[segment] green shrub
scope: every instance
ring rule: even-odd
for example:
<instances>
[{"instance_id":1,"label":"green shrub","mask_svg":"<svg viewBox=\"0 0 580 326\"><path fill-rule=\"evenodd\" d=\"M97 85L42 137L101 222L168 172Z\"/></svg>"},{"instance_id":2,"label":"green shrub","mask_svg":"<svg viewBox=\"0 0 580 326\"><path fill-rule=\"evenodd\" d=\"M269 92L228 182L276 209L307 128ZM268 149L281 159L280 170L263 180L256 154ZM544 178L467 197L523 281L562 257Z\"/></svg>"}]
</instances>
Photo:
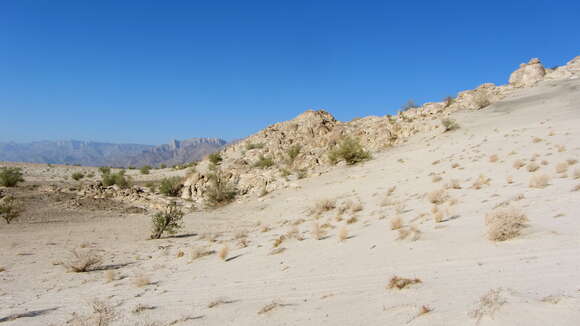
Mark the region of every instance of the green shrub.
<instances>
[{"instance_id":1,"label":"green shrub","mask_svg":"<svg viewBox=\"0 0 580 326\"><path fill-rule=\"evenodd\" d=\"M152 218L152 230L151 239L159 239L164 233L175 234L179 230L183 228L183 219L184 213L179 209L175 203L171 203L161 212L156 213Z\"/></svg>"},{"instance_id":2,"label":"green shrub","mask_svg":"<svg viewBox=\"0 0 580 326\"><path fill-rule=\"evenodd\" d=\"M130 170L134 170L137 168L134 166L129 166L128 169Z\"/></svg>"},{"instance_id":3,"label":"green shrub","mask_svg":"<svg viewBox=\"0 0 580 326\"><path fill-rule=\"evenodd\" d=\"M111 168L106 166L104 167L99 167L99 170L102 175L110 174L111 170Z\"/></svg>"},{"instance_id":4,"label":"green shrub","mask_svg":"<svg viewBox=\"0 0 580 326\"><path fill-rule=\"evenodd\" d=\"M301 146L297 144L295 144L289 148L287 153L288 157L290 163L293 163L298 155L299 155L301 150Z\"/></svg>"},{"instance_id":5,"label":"green shrub","mask_svg":"<svg viewBox=\"0 0 580 326\"><path fill-rule=\"evenodd\" d=\"M150 173L151 167L152 166L146 165L140 168L140 170L141 174L146 175L148 175Z\"/></svg>"},{"instance_id":6,"label":"green shrub","mask_svg":"<svg viewBox=\"0 0 580 326\"><path fill-rule=\"evenodd\" d=\"M82 173L80 172L76 172L71 175L72 179L76 180L77 181L78 181L84 178L86 176Z\"/></svg>"},{"instance_id":7,"label":"green shrub","mask_svg":"<svg viewBox=\"0 0 580 326\"><path fill-rule=\"evenodd\" d=\"M208 158L210 162L211 163L215 165L219 165L223 160L223 159L220 153L218 152L216 152L209 155Z\"/></svg>"},{"instance_id":8,"label":"green shrub","mask_svg":"<svg viewBox=\"0 0 580 326\"><path fill-rule=\"evenodd\" d=\"M261 168L263 169L268 168L274 165L274 162L272 158L270 157L266 157L262 155L261 154L258 160L253 166L257 168Z\"/></svg>"},{"instance_id":9,"label":"green shrub","mask_svg":"<svg viewBox=\"0 0 580 326\"><path fill-rule=\"evenodd\" d=\"M0 186L9 187L13 187L17 186L19 182L24 182L23 176L22 175L22 171L20 168L10 167L3 167L1 168L0 169Z\"/></svg>"},{"instance_id":10,"label":"green shrub","mask_svg":"<svg viewBox=\"0 0 580 326\"><path fill-rule=\"evenodd\" d=\"M205 193L206 201L209 206L217 206L225 204L230 202L236 197L237 191L225 178L222 173L219 169L214 169L213 173L209 174L209 183Z\"/></svg>"},{"instance_id":11,"label":"green shrub","mask_svg":"<svg viewBox=\"0 0 580 326\"><path fill-rule=\"evenodd\" d=\"M262 143L247 143L246 146L246 150L259 149L263 148L264 146L264 144Z\"/></svg>"},{"instance_id":12,"label":"green shrub","mask_svg":"<svg viewBox=\"0 0 580 326\"><path fill-rule=\"evenodd\" d=\"M351 165L370 159L371 157L370 153L363 148L359 141L353 138L349 137L345 137L339 144L329 151L328 156L331 163L335 164L340 161L345 161L349 165Z\"/></svg>"},{"instance_id":13,"label":"green shrub","mask_svg":"<svg viewBox=\"0 0 580 326\"><path fill-rule=\"evenodd\" d=\"M166 178L162 180L159 186L159 192L167 196L171 196L174 197L178 196L181 189L183 185L182 186L181 178L179 177L173 177L169 178Z\"/></svg>"},{"instance_id":14,"label":"green shrub","mask_svg":"<svg viewBox=\"0 0 580 326\"><path fill-rule=\"evenodd\" d=\"M11 196L6 196L0 200L0 217L4 219L8 225L21 214L23 210L22 205L18 200Z\"/></svg>"},{"instance_id":15,"label":"green shrub","mask_svg":"<svg viewBox=\"0 0 580 326\"><path fill-rule=\"evenodd\" d=\"M116 185L122 188L126 188L129 187L130 183L128 179L125 175L125 172L126 171L122 170L117 173L113 173L103 174L102 177L102 182L103 186L107 187L109 186Z\"/></svg>"},{"instance_id":16,"label":"green shrub","mask_svg":"<svg viewBox=\"0 0 580 326\"><path fill-rule=\"evenodd\" d=\"M159 167L160 169L164 169L168 166L165 164L160 164Z\"/></svg>"},{"instance_id":17,"label":"green shrub","mask_svg":"<svg viewBox=\"0 0 580 326\"><path fill-rule=\"evenodd\" d=\"M145 187L149 188L150 191L153 192L156 190L156 184L154 182L150 181L145 184Z\"/></svg>"},{"instance_id":18,"label":"green shrub","mask_svg":"<svg viewBox=\"0 0 580 326\"><path fill-rule=\"evenodd\" d=\"M454 119L448 118L444 118L440 120L444 128L444 132L450 131L454 130L459 129L459 125Z\"/></svg>"}]
</instances>

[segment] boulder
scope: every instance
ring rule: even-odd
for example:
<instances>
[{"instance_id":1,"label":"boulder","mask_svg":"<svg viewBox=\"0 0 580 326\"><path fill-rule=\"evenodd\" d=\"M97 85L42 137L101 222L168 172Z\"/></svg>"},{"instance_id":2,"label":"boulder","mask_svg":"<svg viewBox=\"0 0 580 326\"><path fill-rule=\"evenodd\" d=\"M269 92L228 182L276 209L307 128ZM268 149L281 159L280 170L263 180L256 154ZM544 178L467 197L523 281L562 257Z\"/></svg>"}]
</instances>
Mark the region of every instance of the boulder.
<instances>
[{"instance_id":1,"label":"boulder","mask_svg":"<svg viewBox=\"0 0 580 326\"><path fill-rule=\"evenodd\" d=\"M534 85L538 82L544 79L546 72L542 64L539 59L533 58L527 63L522 63L519 68L511 74L509 79L509 83L517 87L529 87Z\"/></svg>"}]
</instances>

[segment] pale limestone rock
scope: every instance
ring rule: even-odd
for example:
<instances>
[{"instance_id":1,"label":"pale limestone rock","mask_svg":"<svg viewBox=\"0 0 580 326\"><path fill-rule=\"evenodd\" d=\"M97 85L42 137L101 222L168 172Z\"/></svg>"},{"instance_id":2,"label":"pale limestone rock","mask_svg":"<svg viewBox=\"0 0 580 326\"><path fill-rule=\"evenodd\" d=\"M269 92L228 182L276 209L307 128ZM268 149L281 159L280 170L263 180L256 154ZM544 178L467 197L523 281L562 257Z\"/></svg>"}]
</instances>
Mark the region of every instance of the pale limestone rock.
<instances>
[{"instance_id":1,"label":"pale limestone rock","mask_svg":"<svg viewBox=\"0 0 580 326\"><path fill-rule=\"evenodd\" d=\"M539 81L543 80L546 73L544 68L539 59L533 57L527 64L523 63L519 66L521 67L515 71L510 75L509 82L511 84L518 87L529 87L535 85Z\"/></svg>"}]
</instances>

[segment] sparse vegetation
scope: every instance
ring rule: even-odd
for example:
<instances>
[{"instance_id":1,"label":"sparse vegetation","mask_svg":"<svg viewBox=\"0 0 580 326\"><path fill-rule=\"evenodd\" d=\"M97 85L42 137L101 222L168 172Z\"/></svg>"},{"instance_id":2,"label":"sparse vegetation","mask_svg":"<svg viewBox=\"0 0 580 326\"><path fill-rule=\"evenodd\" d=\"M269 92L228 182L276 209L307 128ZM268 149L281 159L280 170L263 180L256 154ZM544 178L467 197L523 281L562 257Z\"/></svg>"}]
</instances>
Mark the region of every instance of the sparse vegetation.
<instances>
[{"instance_id":1,"label":"sparse vegetation","mask_svg":"<svg viewBox=\"0 0 580 326\"><path fill-rule=\"evenodd\" d=\"M144 175L148 175L150 173L151 167L152 166L146 165L140 168L140 173Z\"/></svg>"},{"instance_id":2,"label":"sparse vegetation","mask_svg":"<svg viewBox=\"0 0 580 326\"><path fill-rule=\"evenodd\" d=\"M23 211L23 207L21 202L11 196L7 196L0 199L0 217L5 220L8 225L14 220L20 216Z\"/></svg>"},{"instance_id":3,"label":"sparse vegetation","mask_svg":"<svg viewBox=\"0 0 580 326\"><path fill-rule=\"evenodd\" d=\"M506 208L498 208L487 214L485 218L485 223L488 228L487 232L488 238L493 241L506 241L518 237L522 229L523 229L527 226L528 218L523 212L513 207L508 207Z\"/></svg>"},{"instance_id":4,"label":"sparse vegetation","mask_svg":"<svg viewBox=\"0 0 580 326\"><path fill-rule=\"evenodd\" d=\"M105 167L99 167L99 170L102 175L110 174L111 172L111 168L109 167L103 166Z\"/></svg>"},{"instance_id":5,"label":"sparse vegetation","mask_svg":"<svg viewBox=\"0 0 580 326\"><path fill-rule=\"evenodd\" d=\"M287 152L288 159L290 164L292 164L300 153L301 149L301 146L297 144L295 144L290 147Z\"/></svg>"},{"instance_id":6,"label":"sparse vegetation","mask_svg":"<svg viewBox=\"0 0 580 326\"><path fill-rule=\"evenodd\" d=\"M339 231L337 237L338 235L338 240L342 242L343 241L344 241L349 238L347 237L349 236L348 229L346 227L342 227Z\"/></svg>"},{"instance_id":7,"label":"sparse vegetation","mask_svg":"<svg viewBox=\"0 0 580 326\"><path fill-rule=\"evenodd\" d=\"M403 227L403 221L401 217L396 217L391 220L390 223L391 230L397 230Z\"/></svg>"},{"instance_id":8,"label":"sparse vegetation","mask_svg":"<svg viewBox=\"0 0 580 326\"><path fill-rule=\"evenodd\" d=\"M77 181L78 181L84 178L86 176L82 173L80 172L76 172L71 175L71 178Z\"/></svg>"},{"instance_id":9,"label":"sparse vegetation","mask_svg":"<svg viewBox=\"0 0 580 326\"><path fill-rule=\"evenodd\" d=\"M539 173L534 175L533 175L530 180L529 185L531 188L544 188L549 184L550 178L548 175Z\"/></svg>"},{"instance_id":10,"label":"sparse vegetation","mask_svg":"<svg viewBox=\"0 0 580 326\"><path fill-rule=\"evenodd\" d=\"M328 156L329 159L332 164L336 164L340 161L345 161L349 165L353 165L360 162L370 159L371 157L370 153L363 148L359 141L351 137L345 137L339 144L329 151Z\"/></svg>"},{"instance_id":11,"label":"sparse vegetation","mask_svg":"<svg viewBox=\"0 0 580 326\"><path fill-rule=\"evenodd\" d=\"M0 168L0 186L9 187L16 187L20 182L24 182L24 177L23 179L22 171L20 168L12 167L4 167Z\"/></svg>"},{"instance_id":12,"label":"sparse vegetation","mask_svg":"<svg viewBox=\"0 0 580 326\"><path fill-rule=\"evenodd\" d=\"M507 302L501 295L502 289L492 289L487 293L480 298L480 300L476 306L469 314L470 317L476 319L476 323L478 324L484 316L489 315L487 316L493 317L496 312Z\"/></svg>"},{"instance_id":13,"label":"sparse vegetation","mask_svg":"<svg viewBox=\"0 0 580 326\"><path fill-rule=\"evenodd\" d=\"M247 143L246 146L246 150L261 149L265 146L263 143Z\"/></svg>"},{"instance_id":14,"label":"sparse vegetation","mask_svg":"<svg viewBox=\"0 0 580 326\"><path fill-rule=\"evenodd\" d=\"M94 251L90 250L83 250L75 249L71 251L72 256L69 262L65 263L65 267L71 272L79 273L82 272L87 272L93 270L102 262L102 258L95 253Z\"/></svg>"},{"instance_id":15,"label":"sparse vegetation","mask_svg":"<svg viewBox=\"0 0 580 326\"><path fill-rule=\"evenodd\" d=\"M473 98L475 106L475 109L482 109L490 105L491 103L490 99L489 99L488 95L481 92L479 92Z\"/></svg>"},{"instance_id":16,"label":"sparse vegetation","mask_svg":"<svg viewBox=\"0 0 580 326\"><path fill-rule=\"evenodd\" d=\"M211 163L215 165L219 165L223 160L223 159L220 153L218 152L216 152L209 155L208 158L210 162Z\"/></svg>"},{"instance_id":17,"label":"sparse vegetation","mask_svg":"<svg viewBox=\"0 0 580 326\"><path fill-rule=\"evenodd\" d=\"M179 209L175 203L171 203L161 212L156 213L152 218L152 222L153 226L152 230L151 239L159 239L165 233L174 234L183 227L183 219L184 213Z\"/></svg>"},{"instance_id":18,"label":"sparse vegetation","mask_svg":"<svg viewBox=\"0 0 580 326\"><path fill-rule=\"evenodd\" d=\"M336 202L335 200L327 199L321 199L316 202L314 206L309 210L309 214L312 215L319 215L325 212L330 211L336 208Z\"/></svg>"},{"instance_id":19,"label":"sparse vegetation","mask_svg":"<svg viewBox=\"0 0 580 326\"><path fill-rule=\"evenodd\" d=\"M229 247L227 245L223 245L218 252L218 257L222 260L226 260L227 256L228 258L229 251Z\"/></svg>"},{"instance_id":20,"label":"sparse vegetation","mask_svg":"<svg viewBox=\"0 0 580 326\"><path fill-rule=\"evenodd\" d=\"M181 181L181 178L176 176L176 177L165 178L160 182L159 187L158 189L160 193L167 196L176 197L178 196L183 185Z\"/></svg>"},{"instance_id":21,"label":"sparse vegetation","mask_svg":"<svg viewBox=\"0 0 580 326\"><path fill-rule=\"evenodd\" d=\"M404 112L410 109L421 107L412 99L409 99L405 104L401 106L401 112Z\"/></svg>"},{"instance_id":22,"label":"sparse vegetation","mask_svg":"<svg viewBox=\"0 0 580 326\"><path fill-rule=\"evenodd\" d=\"M456 121L456 120L449 118L444 118L442 119L441 120L441 124L443 125L444 131L445 132L452 131L458 129L459 129L459 125Z\"/></svg>"},{"instance_id":23,"label":"sparse vegetation","mask_svg":"<svg viewBox=\"0 0 580 326\"><path fill-rule=\"evenodd\" d=\"M260 155L258 160L253 166L257 168L265 169L270 167L274 165L274 162L272 158L270 157L265 157L264 155Z\"/></svg>"},{"instance_id":24,"label":"sparse vegetation","mask_svg":"<svg viewBox=\"0 0 580 326\"><path fill-rule=\"evenodd\" d=\"M213 173L209 175L209 182L205 192L206 202L211 206L217 206L225 204L230 202L236 197L237 191L235 187L229 183L223 174L220 169L216 169Z\"/></svg>"},{"instance_id":25,"label":"sparse vegetation","mask_svg":"<svg viewBox=\"0 0 580 326\"><path fill-rule=\"evenodd\" d=\"M447 200L448 196L447 192L443 189L441 189L430 192L427 196L429 202L436 205L441 204Z\"/></svg>"},{"instance_id":26,"label":"sparse vegetation","mask_svg":"<svg viewBox=\"0 0 580 326\"><path fill-rule=\"evenodd\" d=\"M555 168L556 173L563 173L567 172L569 166L567 162L560 162L562 163L558 163Z\"/></svg>"},{"instance_id":27,"label":"sparse vegetation","mask_svg":"<svg viewBox=\"0 0 580 326\"><path fill-rule=\"evenodd\" d=\"M120 172L114 173L103 174L102 177L102 184L106 187L116 185L120 187L121 188L126 188L130 186L130 184L129 179L125 176L125 172L126 171L122 170Z\"/></svg>"},{"instance_id":28,"label":"sparse vegetation","mask_svg":"<svg viewBox=\"0 0 580 326\"><path fill-rule=\"evenodd\" d=\"M513 166L515 169L519 169L524 166L525 166L525 163L521 160L518 159L514 161Z\"/></svg>"}]
</instances>

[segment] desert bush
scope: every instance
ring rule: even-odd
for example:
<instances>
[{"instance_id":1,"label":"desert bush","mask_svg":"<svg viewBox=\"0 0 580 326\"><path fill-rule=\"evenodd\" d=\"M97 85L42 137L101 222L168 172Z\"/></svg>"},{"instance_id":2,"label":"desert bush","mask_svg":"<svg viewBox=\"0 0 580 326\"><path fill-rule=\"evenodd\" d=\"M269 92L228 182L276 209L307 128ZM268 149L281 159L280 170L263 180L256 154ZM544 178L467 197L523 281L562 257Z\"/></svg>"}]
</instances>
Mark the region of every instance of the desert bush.
<instances>
[{"instance_id":1,"label":"desert bush","mask_svg":"<svg viewBox=\"0 0 580 326\"><path fill-rule=\"evenodd\" d=\"M402 228L403 226L403 221L401 217L396 217L390 221L390 226L391 230L397 230Z\"/></svg>"},{"instance_id":2,"label":"desert bush","mask_svg":"<svg viewBox=\"0 0 580 326\"><path fill-rule=\"evenodd\" d=\"M336 204L335 200L327 199L321 199L323 200L319 200L315 203L314 207L310 208L309 213L311 215L318 215L325 212L330 211L336 208Z\"/></svg>"},{"instance_id":3,"label":"desert bush","mask_svg":"<svg viewBox=\"0 0 580 326\"><path fill-rule=\"evenodd\" d=\"M328 156L329 159L332 164L335 164L340 161L345 161L349 165L351 165L370 159L371 157L370 153L363 148L359 141L353 138L349 137L345 137L337 146L329 151Z\"/></svg>"},{"instance_id":4,"label":"desert bush","mask_svg":"<svg viewBox=\"0 0 580 326\"><path fill-rule=\"evenodd\" d=\"M205 192L206 201L209 206L217 206L225 204L231 202L235 197L237 193L235 186L231 185L220 170L216 169L213 173L209 174L209 182Z\"/></svg>"},{"instance_id":5,"label":"desert bush","mask_svg":"<svg viewBox=\"0 0 580 326\"><path fill-rule=\"evenodd\" d=\"M525 163L521 160L518 159L514 161L513 166L514 168L519 169L525 165Z\"/></svg>"},{"instance_id":6,"label":"desert bush","mask_svg":"<svg viewBox=\"0 0 580 326\"><path fill-rule=\"evenodd\" d=\"M499 158L497 154L492 154L489 158L489 162L492 163L493 163L497 162Z\"/></svg>"},{"instance_id":7,"label":"desert bush","mask_svg":"<svg viewBox=\"0 0 580 326\"><path fill-rule=\"evenodd\" d=\"M113 307L106 302L95 299L88 303L91 310L91 313L87 315L73 314L73 318L67 322L67 325L78 326L107 326L111 325L114 321L118 319L119 315L115 312Z\"/></svg>"},{"instance_id":8,"label":"desert bush","mask_svg":"<svg viewBox=\"0 0 580 326\"><path fill-rule=\"evenodd\" d=\"M349 236L348 230L344 225L339 231L337 235L339 241L342 241L340 242L347 240Z\"/></svg>"},{"instance_id":9,"label":"desert bush","mask_svg":"<svg viewBox=\"0 0 580 326\"><path fill-rule=\"evenodd\" d=\"M416 103L413 99L409 99L404 105L402 105L400 110L403 112L408 110L411 109L420 107L420 106L416 104Z\"/></svg>"},{"instance_id":10,"label":"desert bush","mask_svg":"<svg viewBox=\"0 0 580 326\"><path fill-rule=\"evenodd\" d=\"M223 245L218 252L218 256L220 259L225 261L227 259L229 252L229 248L227 245Z\"/></svg>"},{"instance_id":11,"label":"desert bush","mask_svg":"<svg viewBox=\"0 0 580 326\"><path fill-rule=\"evenodd\" d=\"M539 165L533 162L530 162L527 166L527 170L530 172L534 172L538 170L540 167Z\"/></svg>"},{"instance_id":12,"label":"desert bush","mask_svg":"<svg viewBox=\"0 0 580 326\"><path fill-rule=\"evenodd\" d=\"M263 148L265 145L262 143L247 143L246 146L246 150L259 149Z\"/></svg>"},{"instance_id":13,"label":"desert bush","mask_svg":"<svg viewBox=\"0 0 580 326\"><path fill-rule=\"evenodd\" d=\"M441 204L447 200L448 196L447 192L443 189L439 189L431 192L427 195L427 198L430 203L437 204Z\"/></svg>"},{"instance_id":14,"label":"desert bush","mask_svg":"<svg viewBox=\"0 0 580 326\"><path fill-rule=\"evenodd\" d=\"M445 132L451 131L454 130L459 129L459 125L456 121L456 120L449 118L444 118L442 119L441 120L441 124L443 125L444 131Z\"/></svg>"},{"instance_id":15,"label":"desert bush","mask_svg":"<svg viewBox=\"0 0 580 326\"><path fill-rule=\"evenodd\" d=\"M148 175L150 173L151 167L152 166L146 165L140 168L140 173L144 175Z\"/></svg>"},{"instance_id":16,"label":"desert bush","mask_svg":"<svg viewBox=\"0 0 580 326\"><path fill-rule=\"evenodd\" d=\"M506 208L498 208L487 214L485 218L485 223L488 227L487 234L489 239L493 241L504 241L515 238L520 235L521 230L527 226L528 218L524 213L517 209L512 207Z\"/></svg>"},{"instance_id":17,"label":"desert bush","mask_svg":"<svg viewBox=\"0 0 580 326\"><path fill-rule=\"evenodd\" d=\"M476 319L476 325L478 325L481 320L485 315L489 316L493 318L494 314L508 301L502 295L503 289L492 289L487 293L480 298L480 300L474 309L468 313L469 317Z\"/></svg>"},{"instance_id":18,"label":"desert bush","mask_svg":"<svg viewBox=\"0 0 580 326\"><path fill-rule=\"evenodd\" d=\"M10 167L3 167L1 168L0 169L0 186L9 187L13 187L17 186L19 182L24 182L23 176L22 175L22 171L20 168Z\"/></svg>"},{"instance_id":19,"label":"desert bush","mask_svg":"<svg viewBox=\"0 0 580 326\"><path fill-rule=\"evenodd\" d=\"M107 187L109 186L116 185L122 188L126 188L130 186L130 183L128 179L125 175L125 171L121 170L120 172L114 173L103 174L102 177L102 182L103 186Z\"/></svg>"},{"instance_id":20,"label":"desert bush","mask_svg":"<svg viewBox=\"0 0 580 326\"><path fill-rule=\"evenodd\" d=\"M104 166L106 167L99 167L99 169L100 173L104 175L109 174L110 174L111 170L111 169L112 168Z\"/></svg>"},{"instance_id":21,"label":"desert bush","mask_svg":"<svg viewBox=\"0 0 580 326\"><path fill-rule=\"evenodd\" d=\"M180 177L171 177L169 178L164 178L160 183L158 188L160 193L165 195L168 196L174 197L178 196L180 191L183 186L182 182Z\"/></svg>"},{"instance_id":22,"label":"desert bush","mask_svg":"<svg viewBox=\"0 0 580 326\"><path fill-rule=\"evenodd\" d=\"M159 167L159 169L164 169L168 166L165 164L160 164Z\"/></svg>"},{"instance_id":23,"label":"desert bush","mask_svg":"<svg viewBox=\"0 0 580 326\"><path fill-rule=\"evenodd\" d=\"M549 184L550 178L548 175L539 173L534 175L533 175L530 180L529 185L531 188L544 188Z\"/></svg>"},{"instance_id":24,"label":"desert bush","mask_svg":"<svg viewBox=\"0 0 580 326\"><path fill-rule=\"evenodd\" d=\"M16 200L13 196L6 196L0 200L0 217L5 220L7 224L9 224L18 217L23 211L23 207L20 201Z\"/></svg>"},{"instance_id":25,"label":"desert bush","mask_svg":"<svg viewBox=\"0 0 580 326\"><path fill-rule=\"evenodd\" d=\"M293 163L297 157L300 153L301 149L301 146L297 144L295 144L290 147L287 152L288 159L290 163Z\"/></svg>"},{"instance_id":26,"label":"desert bush","mask_svg":"<svg viewBox=\"0 0 580 326\"><path fill-rule=\"evenodd\" d=\"M159 239L165 233L174 234L183 227L183 219L184 213L179 209L175 203L171 203L162 211L155 214L152 218L152 230L151 239Z\"/></svg>"},{"instance_id":27,"label":"desert bush","mask_svg":"<svg viewBox=\"0 0 580 326\"><path fill-rule=\"evenodd\" d=\"M82 173L80 172L76 172L71 175L71 178L77 181L78 181L84 178L86 176Z\"/></svg>"},{"instance_id":28,"label":"desert bush","mask_svg":"<svg viewBox=\"0 0 580 326\"><path fill-rule=\"evenodd\" d=\"M102 262L102 258L95 253L94 251L90 250L80 250L76 249L71 251L72 256L68 263L64 264L70 272L80 273L81 272L86 272L90 271L94 269Z\"/></svg>"},{"instance_id":29,"label":"desert bush","mask_svg":"<svg viewBox=\"0 0 580 326\"><path fill-rule=\"evenodd\" d=\"M216 152L209 155L208 158L210 162L211 163L215 165L219 165L223 160L223 159L220 153L218 152Z\"/></svg>"},{"instance_id":30,"label":"desert bush","mask_svg":"<svg viewBox=\"0 0 580 326\"><path fill-rule=\"evenodd\" d=\"M485 185L489 185L491 180L491 179L482 174L480 174L477 179L476 179L472 185L472 188L475 189L479 190L480 189Z\"/></svg>"},{"instance_id":31,"label":"desert bush","mask_svg":"<svg viewBox=\"0 0 580 326\"><path fill-rule=\"evenodd\" d=\"M260 155L258 160L253 166L257 168L265 169L270 167L274 165L274 162L272 158L270 157L265 157L264 155Z\"/></svg>"},{"instance_id":32,"label":"desert bush","mask_svg":"<svg viewBox=\"0 0 580 326\"><path fill-rule=\"evenodd\" d=\"M489 99L488 95L481 92L480 92L476 94L474 98L475 109L481 109L486 107L490 105L491 103Z\"/></svg>"}]
</instances>

